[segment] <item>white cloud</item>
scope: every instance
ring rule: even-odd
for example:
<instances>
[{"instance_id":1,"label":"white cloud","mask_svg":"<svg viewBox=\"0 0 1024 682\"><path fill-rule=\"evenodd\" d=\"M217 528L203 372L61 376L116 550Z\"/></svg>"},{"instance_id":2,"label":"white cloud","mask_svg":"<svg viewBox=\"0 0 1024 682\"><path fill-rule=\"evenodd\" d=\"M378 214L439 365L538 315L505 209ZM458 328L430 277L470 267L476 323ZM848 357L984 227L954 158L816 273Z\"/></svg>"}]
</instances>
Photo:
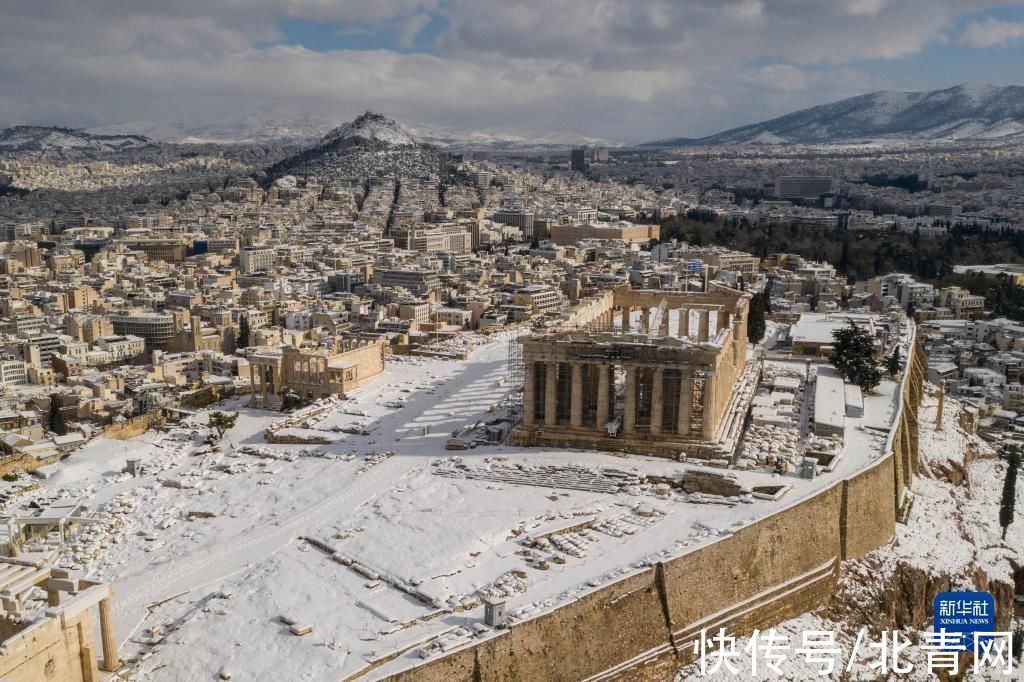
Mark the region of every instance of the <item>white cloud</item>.
<instances>
[{"instance_id":1,"label":"white cloud","mask_svg":"<svg viewBox=\"0 0 1024 682\"><path fill-rule=\"evenodd\" d=\"M430 17L425 14L414 14L403 21L399 33L398 40L400 45L406 48L410 48L414 45L416 37L430 22Z\"/></svg>"},{"instance_id":2,"label":"white cloud","mask_svg":"<svg viewBox=\"0 0 1024 682\"><path fill-rule=\"evenodd\" d=\"M85 126L138 119L204 122L277 101L316 114L350 117L371 106L397 117L455 127L566 130L624 141L706 133L885 86L857 69L861 60L898 59L940 41L963 12L981 10L990 0L848 0L824 3L817 0L280 0L178 0L162 3L119 0L6 0L0 38L0 125L29 122ZM395 43L407 49L421 43L423 31L434 19L446 26L431 54L404 54L384 49L319 51L281 44L283 19L331 22L344 35L393 33Z\"/></svg>"},{"instance_id":3,"label":"white cloud","mask_svg":"<svg viewBox=\"0 0 1024 682\"><path fill-rule=\"evenodd\" d=\"M998 20L987 16L983 21L973 21L964 28L959 37L959 42L966 46L976 48L989 48L1006 44L1024 38L1024 22L1011 22Z\"/></svg>"}]
</instances>

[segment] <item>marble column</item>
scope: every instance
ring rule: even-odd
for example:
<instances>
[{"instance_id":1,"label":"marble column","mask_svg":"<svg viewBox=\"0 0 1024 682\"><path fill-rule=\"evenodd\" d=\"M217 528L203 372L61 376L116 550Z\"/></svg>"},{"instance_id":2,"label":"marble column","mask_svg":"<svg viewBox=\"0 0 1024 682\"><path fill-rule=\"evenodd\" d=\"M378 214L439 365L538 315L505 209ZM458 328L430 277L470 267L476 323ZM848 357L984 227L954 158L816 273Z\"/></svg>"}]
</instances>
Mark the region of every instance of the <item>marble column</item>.
<instances>
[{"instance_id":1,"label":"marble column","mask_svg":"<svg viewBox=\"0 0 1024 682\"><path fill-rule=\"evenodd\" d=\"M526 363L524 370L523 383L523 408L522 423L525 428L532 428L535 423L535 363Z\"/></svg>"},{"instance_id":2,"label":"marble column","mask_svg":"<svg viewBox=\"0 0 1024 682\"><path fill-rule=\"evenodd\" d=\"M664 369L658 368L653 371L653 384L651 390L650 423L650 434L660 434L662 430L664 399L663 393L664 375Z\"/></svg>"},{"instance_id":3,"label":"marble column","mask_svg":"<svg viewBox=\"0 0 1024 682\"><path fill-rule=\"evenodd\" d=\"M715 436L717 424L715 418L717 403L717 383L714 377L706 377L704 384L704 391L702 399L703 415L703 423L702 438L708 441L712 440Z\"/></svg>"},{"instance_id":4,"label":"marble column","mask_svg":"<svg viewBox=\"0 0 1024 682\"><path fill-rule=\"evenodd\" d=\"M581 428L583 416L583 366L577 362L571 365L571 393L570 416L570 426L574 428Z\"/></svg>"},{"instance_id":5,"label":"marble column","mask_svg":"<svg viewBox=\"0 0 1024 682\"><path fill-rule=\"evenodd\" d=\"M636 418L637 388L637 368L634 366L626 366L626 375L623 422L622 429L625 434L635 434Z\"/></svg>"},{"instance_id":6,"label":"marble column","mask_svg":"<svg viewBox=\"0 0 1024 682\"><path fill-rule=\"evenodd\" d=\"M683 377L680 381L679 409L677 423L677 433L681 436L685 437L689 435L691 426L692 396L692 379L688 377Z\"/></svg>"},{"instance_id":7,"label":"marble column","mask_svg":"<svg viewBox=\"0 0 1024 682\"><path fill-rule=\"evenodd\" d=\"M701 310L699 313L698 338L698 342L707 342L709 338L709 333L710 311L706 310Z\"/></svg>"},{"instance_id":8,"label":"marble column","mask_svg":"<svg viewBox=\"0 0 1024 682\"><path fill-rule=\"evenodd\" d=\"M103 653L103 661L102 670L109 672L115 671L119 667L120 661L118 651L118 643L115 636L113 611L110 597L99 601L100 624Z\"/></svg>"},{"instance_id":9,"label":"marble column","mask_svg":"<svg viewBox=\"0 0 1024 682\"><path fill-rule=\"evenodd\" d=\"M596 426L598 430L603 430L610 417L609 411L610 395L610 376L611 368L604 365L599 365L598 370L597 404L596 417Z\"/></svg>"},{"instance_id":10,"label":"marble column","mask_svg":"<svg viewBox=\"0 0 1024 682\"><path fill-rule=\"evenodd\" d=\"M545 400L544 421L546 426L554 426L557 422L557 388L558 364L553 362L545 363L546 374L545 381Z\"/></svg>"},{"instance_id":11,"label":"marble column","mask_svg":"<svg viewBox=\"0 0 1024 682\"><path fill-rule=\"evenodd\" d=\"M690 338L690 311L686 308L679 309L679 327L678 336L681 338Z\"/></svg>"}]
</instances>

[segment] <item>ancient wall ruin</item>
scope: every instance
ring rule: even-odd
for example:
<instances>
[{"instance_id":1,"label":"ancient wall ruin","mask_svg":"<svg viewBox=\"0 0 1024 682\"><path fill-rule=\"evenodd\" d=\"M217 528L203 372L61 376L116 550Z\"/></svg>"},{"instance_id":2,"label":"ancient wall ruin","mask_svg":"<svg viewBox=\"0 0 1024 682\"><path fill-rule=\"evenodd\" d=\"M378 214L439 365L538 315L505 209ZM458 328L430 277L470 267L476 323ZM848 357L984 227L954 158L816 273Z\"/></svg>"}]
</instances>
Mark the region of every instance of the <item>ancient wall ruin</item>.
<instances>
[{"instance_id":1,"label":"ancient wall ruin","mask_svg":"<svg viewBox=\"0 0 1024 682\"><path fill-rule=\"evenodd\" d=\"M111 672L120 664L117 642L113 629L110 587L104 584L86 585L86 581L58 580L61 590L73 587L82 590L75 594L66 596L65 600L47 610L45 615L23 627L7 628L0 646L0 680L7 682L97 682L100 678L100 670ZM100 638L97 638L95 608L99 604ZM52 581L43 586L50 592L58 590Z\"/></svg>"},{"instance_id":2,"label":"ancient wall ruin","mask_svg":"<svg viewBox=\"0 0 1024 682\"><path fill-rule=\"evenodd\" d=\"M139 436L150 428L163 424L166 420L162 410L157 410L127 420L109 425L103 431L103 437L115 440L127 440Z\"/></svg>"}]
</instances>

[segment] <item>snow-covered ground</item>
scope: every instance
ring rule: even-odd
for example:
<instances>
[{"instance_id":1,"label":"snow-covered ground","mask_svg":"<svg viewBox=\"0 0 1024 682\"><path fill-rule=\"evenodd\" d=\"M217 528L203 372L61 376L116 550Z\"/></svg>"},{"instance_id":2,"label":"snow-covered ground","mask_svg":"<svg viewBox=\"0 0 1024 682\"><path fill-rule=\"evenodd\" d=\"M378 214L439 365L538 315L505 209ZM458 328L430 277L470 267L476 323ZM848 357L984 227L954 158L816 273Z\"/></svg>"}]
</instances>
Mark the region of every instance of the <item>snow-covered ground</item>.
<instances>
[{"instance_id":1,"label":"snow-covered ground","mask_svg":"<svg viewBox=\"0 0 1024 682\"><path fill-rule=\"evenodd\" d=\"M263 430L287 417L279 413L248 409L241 399L216 408L240 413L237 423L215 449L205 445L204 413L164 433L150 432L128 443L98 440L59 465L37 490L18 498L19 505L61 497L79 497L104 521L65 547L60 564L113 583L118 634L126 644L121 655L134 661L138 680L208 679L222 669L244 680L282 670L301 671L300 679L335 679L353 674L392 652L404 652L372 673L377 677L488 633L482 623L482 594L505 595L512 620L528 618L658 560L689 551L798 500L864 466L882 452L883 439L860 423L883 424L894 415L895 385L887 381L869 402L864 420L850 420L847 453L836 470L810 481L764 468L732 472L743 487L791 486L782 500L694 495L642 482L645 476L677 478L698 464L605 453L484 445L456 452L444 450L451 433L502 416L507 395L506 340L477 346L466 361L394 357L382 377L323 413L290 420L287 434L328 437L322 445L275 445L264 443ZM139 479L120 472L128 456L140 458L146 468ZM313 625L311 633L296 637L282 618L297 626Z\"/></svg>"},{"instance_id":2,"label":"snow-covered ground","mask_svg":"<svg viewBox=\"0 0 1024 682\"><path fill-rule=\"evenodd\" d=\"M1024 565L1024 523L1018 518L1003 541L998 523L999 500L1006 465L982 439L959 428L960 403L947 398L941 428L936 429L937 397L925 394L920 411L919 448L923 471L912 483L912 505L906 523L897 524L895 541L860 560L844 562L840 595L830 607L779 624L774 631L788 639L790 649L779 674L765 668L763 659L758 675L750 675L754 663L749 636L736 638L735 650L740 653L732 662L743 678L758 680L786 680L835 679L849 666L847 679L866 682L881 679L877 666L880 649L871 649L867 643L881 640L875 628L885 619L878 600L891 586L888 581L902 569L919 571L930 579L949 580L951 590L975 591L978 568L989 578L1013 585L1013 565ZM806 632L825 631L834 633L840 654L835 661L836 676L818 678L822 666L794 653ZM928 671L927 653L921 646L928 630L898 630L901 640L915 643L903 651L901 661L913 666L912 672L898 679L919 680L939 679ZM993 667L985 666L968 680L1024 680L1024 669L1018 659L1010 676ZM732 680L738 677L723 669L713 674L703 674L697 664L681 669L676 680ZM856 641L864 624L869 627L859 648ZM931 601L923 604L923 613L931 613ZM895 626L882 622L891 633ZM853 650L858 654L850 661Z\"/></svg>"}]
</instances>

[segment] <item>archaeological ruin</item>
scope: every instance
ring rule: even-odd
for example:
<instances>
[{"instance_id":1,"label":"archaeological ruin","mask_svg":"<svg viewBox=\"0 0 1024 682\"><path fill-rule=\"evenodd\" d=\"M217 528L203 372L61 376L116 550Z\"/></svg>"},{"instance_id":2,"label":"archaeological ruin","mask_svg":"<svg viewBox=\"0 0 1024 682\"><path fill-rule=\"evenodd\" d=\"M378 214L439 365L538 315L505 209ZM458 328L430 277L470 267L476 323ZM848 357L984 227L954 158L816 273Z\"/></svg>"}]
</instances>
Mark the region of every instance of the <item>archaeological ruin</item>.
<instances>
[{"instance_id":1,"label":"archaeological ruin","mask_svg":"<svg viewBox=\"0 0 1024 682\"><path fill-rule=\"evenodd\" d=\"M556 325L522 337L523 391L521 427L513 434L513 443L524 445L556 445L642 453L674 457L682 455L713 458L731 450L743 418L755 370L747 361L747 312L751 295L711 283L707 292L675 292L659 290L634 290L626 285L582 301Z\"/></svg>"},{"instance_id":2,"label":"archaeological ruin","mask_svg":"<svg viewBox=\"0 0 1024 682\"><path fill-rule=\"evenodd\" d=\"M310 401L330 395L344 395L360 386L367 380L382 374L385 365L386 343L382 338L369 339L354 337L330 336L317 343L300 347L288 346L255 354L250 359L249 371L252 390L250 405L254 407L274 408L281 407L283 394L290 391Z\"/></svg>"}]
</instances>

